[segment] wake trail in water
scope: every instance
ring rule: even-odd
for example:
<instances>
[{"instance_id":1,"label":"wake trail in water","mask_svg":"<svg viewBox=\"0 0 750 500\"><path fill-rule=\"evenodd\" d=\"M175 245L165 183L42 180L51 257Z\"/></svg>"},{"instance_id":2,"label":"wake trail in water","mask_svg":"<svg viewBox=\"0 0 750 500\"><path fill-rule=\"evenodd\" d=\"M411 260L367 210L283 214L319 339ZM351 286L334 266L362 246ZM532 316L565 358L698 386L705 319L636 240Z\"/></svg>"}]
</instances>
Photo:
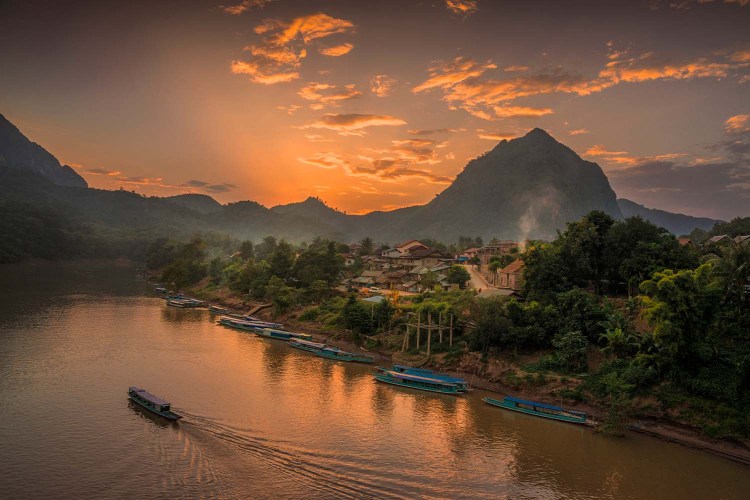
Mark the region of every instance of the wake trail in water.
<instances>
[{"instance_id":1,"label":"wake trail in water","mask_svg":"<svg viewBox=\"0 0 750 500\"><path fill-rule=\"evenodd\" d=\"M364 455L323 450L309 450L293 442L269 439L262 436L256 430L229 425L212 418L183 413L190 420L183 420L182 425L186 433L196 430L205 432L238 450L259 460L265 465L294 483L309 496L320 497L355 498L367 497L390 498L411 498L421 495L432 489L429 484L415 481L413 475L414 471L404 467L404 473L395 473L391 470L380 468Z\"/></svg>"}]
</instances>

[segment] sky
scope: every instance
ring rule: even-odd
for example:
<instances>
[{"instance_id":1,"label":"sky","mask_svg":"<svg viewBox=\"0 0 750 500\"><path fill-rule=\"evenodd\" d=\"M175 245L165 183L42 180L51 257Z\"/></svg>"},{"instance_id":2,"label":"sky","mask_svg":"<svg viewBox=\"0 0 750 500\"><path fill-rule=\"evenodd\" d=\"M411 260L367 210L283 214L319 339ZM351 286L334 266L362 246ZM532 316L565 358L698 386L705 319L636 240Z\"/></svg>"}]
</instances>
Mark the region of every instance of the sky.
<instances>
[{"instance_id":1,"label":"sky","mask_svg":"<svg viewBox=\"0 0 750 500\"><path fill-rule=\"evenodd\" d=\"M249 199L270 206L302 200L312 195L347 213L364 213L426 203L449 185L468 162L499 143L540 126L586 159L601 165L617 195L654 208L725 219L750 215L750 0L513 1L495 0L371 1L257 0L67 1L1 0L0 9L0 112L34 141L74 168L94 187L131 190L150 195L207 193L223 203Z\"/></svg>"}]
</instances>

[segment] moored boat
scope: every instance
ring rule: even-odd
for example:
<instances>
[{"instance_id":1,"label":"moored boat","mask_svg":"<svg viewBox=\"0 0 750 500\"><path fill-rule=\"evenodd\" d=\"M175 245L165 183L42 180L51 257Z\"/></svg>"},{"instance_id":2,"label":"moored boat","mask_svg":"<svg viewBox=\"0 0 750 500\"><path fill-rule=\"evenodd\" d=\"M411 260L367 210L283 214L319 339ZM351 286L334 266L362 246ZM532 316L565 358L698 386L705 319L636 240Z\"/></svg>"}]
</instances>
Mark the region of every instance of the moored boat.
<instances>
[{"instance_id":1,"label":"moored boat","mask_svg":"<svg viewBox=\"0 0 750 500\"><path fill-rule=\"evenodd\" d=\"M137 387L131 386L128 391L128 395L131 400L146 409L158 415L171 420L178 420L182 418L182 416L171 411L171 404L168 402L150 393L143 389Z\"/></svg>"},{"instance_id":2,"label":"moored boat","mask_svg":"<svg viewBox=\"0 0 750 500\"><path fill-rule=\"evenodd\" d=\"M455 384L459 387L460 390L464 392L469 391L469 383L464 379L456 377L424 368L419 368L400 365L393 365L392 370L401 373L405 373L439 380Z\"/></svg>"},{"instance_id":3,"label":"moored boat","mask_svg":"<svg viewBox=\"0 0 750 500\"><path fill-rule=\"evenodd\" d=\"M336 360L354 362L371 363L375 361L374 357L361 354L344 351L338 348L315 342L299 339L290 339L290 345L295 348L312 353L320 357Z\"/></svg>"},{"instance_id":4,"label":"moored boat","mask_svg":"<svg viewBox=\"0 0 750 500\"><path fill-rule=\"evenodd\" d=\"M299 333L286 331L273 328L261 328L263 329L254 330L255 334L263 337L287 341L294 339L311 340L312 336L308 334Z\"/></svg>"},{"instance_id":5,"label":"moored boat","mask_svg":"<svg viewBox=\"0 0 750 500\"><path fill-rule=\"evenodd\" d=\"M214 314L220 314L224 315L231 314L230 310L226 308L220 306L214 305L210 305L208 308L209 312L210 312Z\"/></svg>"},{"instance_id":6,"label":"moored boat","mask_svg":"<svg viewBox=\"0 0 750 500\"><path fill-rule=\"evenodd\" d=\"M580 424L586 424L587 418L586 413L565 409L561 407L538 402L530 401L508 396L502 400L486 397L482 400L491 405L518 412L550 419L566 422Z\"/></svg>"},{"instance_id":7,"label":"moored boat","mask_svg":"<svg viewBox=\"0 0 750 500\"><path fill-rule=\"evenodd\" d=\"M374 378L378 381L394 385L426 391L457 395L463 394L466 391L458 384L437 378L419 375L383 368L378 368L378 372L374 373Z\"/></svg>"},{"instance_id":8,"label":"moored boat","mask_svg":"<svg viewBox=\"0 0 750 500\"><path fill-rule=\"evenodd\" d=\"M167 290L165 287L159 286L155 286L154 291L161 294L167 294Z\"/></svg>"}]
</instances>

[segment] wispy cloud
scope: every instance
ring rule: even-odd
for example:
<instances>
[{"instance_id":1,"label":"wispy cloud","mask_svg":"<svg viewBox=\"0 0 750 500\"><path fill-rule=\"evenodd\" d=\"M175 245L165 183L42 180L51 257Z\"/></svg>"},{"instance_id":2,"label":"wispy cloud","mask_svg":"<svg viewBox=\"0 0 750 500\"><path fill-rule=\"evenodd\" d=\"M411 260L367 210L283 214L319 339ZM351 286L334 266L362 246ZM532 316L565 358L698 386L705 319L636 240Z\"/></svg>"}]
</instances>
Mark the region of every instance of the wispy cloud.
<instances>
[{"instance_id":1,"label":"wispy cloud","mask_svg":"<svg viewBox=\"0 0 750 500\"><path fill-rule=\"evenodd\" d=\"M313 142L331 142L334 140L333 139L325 137L325 136L317 134L305 134L305 137L308 141Z\"/></svg>"},{"instance_id":2,"label":"wispy cloud","mask_svg":"<svg viewBox=\"0 0 750 500\"><path fill-rule=\"evenodd\" d=\"M350 163L340 155L334 152L321 152L309 157L299 157L297 161L320 168L328 169L332 169L349 166Z\"/></svg>"},{"instance_id":3,"label":"wispy cloud","mask_svg":"<svg viewBox=\"0 0 750 500\"><path fill-rule=\"evenodd\" d=\"M251 55L246 59L231 61L231 71L236 74L248 75L252 82L269 85L291 81L299 78L298 69L307 54L306 46L314 41L333 35L351 32L355 28L354 24L350 21L329 16L323 13L298 17L289 22L268 19L254 28L255 33L263 36L260 44L247 46L244 50Z\"/></svg>"},{"instance_id":4,"label":"wispy cloud","mask_svg":"<svg viewBox=\"0 0 750 500\"><path fill-rule=\"evenodd\" d=\"M183 183L178 187L183 188L188 188L211 193L222 193L230 191L237 188L236 185L229 183L214 183L193 179Z\"/></svg>"},{"instance_id":5,"label":"wispy cloud","mask_svg":"<svg viewBox=\"0 0 750 500\"><path fill-rule=\"evenodd\" d=\"M504 68L504 71L509 72L524 72L529 70L531 68L528 66L516 65L512 65Z\"/></svg>"},{"instance_id":6,"label":"wispy cloud","mask_svg":"<svg viewBox=\"0 0 750 500\"><path fill-rule=\"evenodd\" d=\"M327 56L336 57L342 56L347 54L353 50L354 46L352 43L346 43L330 47L321 47L319 50L320 53Z\"/></svg>"},{"instance_id":7,"label":"wispy cloud","mask_svg":"<svg viewBox=\"0 0 750 500\"><path fill-rule=\"evenodd\" d=\"M302 108L302 106L291 104L292 105L284 106L277 106L277 109L281 110L286 112L287 114L292 115L298 110Z\"/></svg>"},{"instance_id":8,"label":"wispy cloud","mask_svg":"<svg viewBox=\"0 0 750 500\"><path fill-rule=\"evenodd\" d=\"M455 14L467 16L472 14L478 11L478 0L445 0L445 3L448 10Z\"/></svg>"},{"instance_id":9,"label":"wispy cloud","mask_svg":"<svg viewBox=\"0 0 750 500\"><path fill-rule=\"evenodd\" d=\"M593 94L623 83L637 83L659 80L688 80L700 78L722 79L732 76L744 78L750 65L745 62L745 55L743 51L675 63L659 59L651 53L632 55L629 50L616 51L610 43L608 61L595 77L590 77L558 67L531 73L526 73L500 79L486 78L487 72L498 68L492 61L478 62L468 57L457 57L451 61L438 63L429 68L429 75L426 80L412 88L414 94L439 88L443 93L442 99L453 109L462 109L479 118L489 119L530 116L534 117L552 113L552 108L532 108L508 105L514 100L525 97L556 93L576 94L582 96Z\"/></svg>"},{"instance_id":10,"label":"wispy cloud","mask_svg":"<svg viewBox=\"0 0 750 500\"><path fill-rule=\"evenodd\" d=\"M491 140L495 141L508 140L515 138L519 136L519 134L515 132L496 132L488 131L481 129L477 129L478 137L481 139Z\"/></svg>"},{"instance_id":11,"label":"wispy cloud","mask_svg":"<svg viewBox=\"0 0 750 500\"><path fill-rule=\"evenodd\" d=\"M399 182L408 180L412 178L419 178L427 182L435 184L449 184L454 180L450 177L435 174L429 170L415 167L411 162L402 159L389 157L376 158L372 158L365 156L360 156L360 162L352 164L348 167L348 175L369 177L375 179L385 182Z\"/></svg>"},{"instance_id":12,"label":"wispy cloud","mask_svg":"<svg viewBox=\"0 0 750 500\"><path fill-rule=\"evenodd\" d=\"M732 134L738 134L743 133L750 132L750 115L745 114L741 115L737 115L733 116L726 120L725 124L724 124L726 132Z\"/></svg>"},{"instance_id":13,"label":"wispy cloud","mask_svg":"<svg viewBox=\"0 0 750 500\"><path fill-rule=\"evenodd\" d=\"M573 135L573 136L577 135L588 134L590 131L588 129L582 128L581 129L577 129L569 131L569 135Z\"/></svg>"},{"instance_id":14,"label":"wispy cloud","mask_svg":"<svg viewBox=\"0 0 750 500\"><path fill-rule=\"evenodd\" d=\"M387 75L375 75L370 82L370 91L375 95L379 97L384 97L389 96L391 92L393 87L397 82L395 79L391 78Z\"/></svg>"},{"instance_id":15,"label":"wispy cloud","mask_svg":"<svg viewBox=\"0 0 750 500\"><path fill-rule=\"evenodd\" d=\"M219 6L223 11L229 14L235 15L239 15L247 11L252 10L256 8L261 8L267 4L272 2L274 0L243 0L237 4L231 5L223 5Z\"/></svg>"},{"instance_id":16,"label":"wispy cloud","mask_svg":"<svg viewBox=\"0 0 750 500\"><path fill-rule=\"evenodd\" d=\"M86 172L91 174L98 175L103 175L112 177L121 175L121 172L116 170L111 170L99 168L88 168L90 169L86 169Z\"/></svg>"},{"instance_id":17,"label":"wispy cloud","mask_svg":"<svg viewBox=\"0 0 750 500\"><path fill-rule=\"evenodd\" d=\"M336 85L316 82L310 82L298 91L299 96L308 101L312 101L311 108L318 110L330 106L337 106L339 102L360 96L363 92L356 90L354 84L345 85L342 89L337 89Z\"/></svg>"},{"instance_id":18,"label":"wispy cloud","mask_svg":"<svg viewBox=\"0 0 750 500\"><path fill-rule=\"evenodd\" d=\"M416 129L408 130L409 134L421 136L437 134L441 134L452 133L456 131L456 129L448 128L442 128L440 129Z\"/></svg>"},{"instance_id":19,"label":"wispy cloud","mask_svg":"<svg viewBox=\"0 0 750 500\"><path fill-rule=\"evenodd\" d=\"M397 126L406 124L406 122L398 118L386 115L360 114L327 114L314 122L301 128L327 129L336 131L342 135L364 135L364 128L375 126Z\"/></svg>"}]
</instances>

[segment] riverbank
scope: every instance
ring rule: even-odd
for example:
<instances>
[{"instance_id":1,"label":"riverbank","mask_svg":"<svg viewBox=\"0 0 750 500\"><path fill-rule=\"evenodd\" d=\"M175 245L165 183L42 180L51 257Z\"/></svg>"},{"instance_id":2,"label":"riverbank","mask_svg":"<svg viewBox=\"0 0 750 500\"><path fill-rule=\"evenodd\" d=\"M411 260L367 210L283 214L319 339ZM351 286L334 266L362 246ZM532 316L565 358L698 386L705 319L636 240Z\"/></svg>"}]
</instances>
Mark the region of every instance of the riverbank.
<instances>
[{"instance_id":1,"label":"riverbank","mask_svg":"<svg viewBox=\"0 0 750 500\"><path fill-rule=\"evenodd\" d=\"M502 395L510 395L564 406L587 413L590 417L594 429L601 432L611 433L610 425L603 425L611 416L611 410L603 406L565 397L574 391L583 383L580 378L551 374L527 372L521 367L527 363L500 358L480 359L479 353L465 352L458 357L446 358L446 353L433 354L429 359L423 356L417 359L409 359L408 355L383 345L366 349L351 340L349 332L324 325L319 322L299 320L305 309L301 309L274 317L269 309L256 314L259 318L283 322L288 329L310 334L316 339L349 351L361 350L377 357L382 363L397 362L425 366L466 378L474 388ZM614 434L623 435L633 432L680 444L750 466L750 442L725 439L715 439L705 435L699 428L671 418L669 414L653 412L645 405L631 409L631 416L625 419L619 418ZM247 311L257 304L239 297L225 289L207 286L205 282L187 290L190 294L219 305L239 311Z\"/></svg>"}]
</instances>

